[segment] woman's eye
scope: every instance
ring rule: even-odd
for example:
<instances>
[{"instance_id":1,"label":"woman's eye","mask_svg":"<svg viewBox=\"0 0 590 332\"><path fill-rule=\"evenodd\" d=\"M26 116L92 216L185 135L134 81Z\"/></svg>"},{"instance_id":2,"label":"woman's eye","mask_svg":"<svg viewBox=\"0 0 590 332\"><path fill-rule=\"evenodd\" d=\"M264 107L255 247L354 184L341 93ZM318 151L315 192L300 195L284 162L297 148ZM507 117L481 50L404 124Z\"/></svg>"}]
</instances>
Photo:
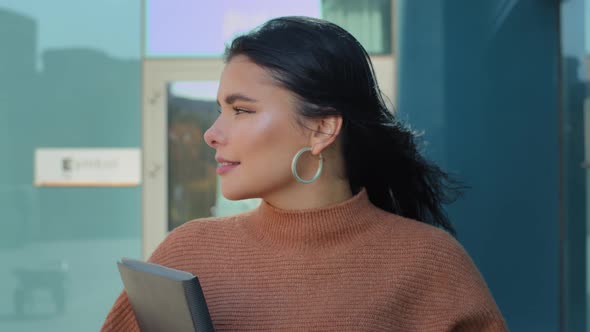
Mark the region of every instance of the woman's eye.
<instances>
[{"instance_id":1,"label":"woman's eye","mask_svg":"<svg viewBox=\"0 0 590 332\"><path fill-rule=\"evenodd\" d=\"M235 115L238 115L243 113L247 113L249 114L254 113L256 112L245 109L237 107L234 107L233 109L235 113Z\"/></svg>"}]
</instances>

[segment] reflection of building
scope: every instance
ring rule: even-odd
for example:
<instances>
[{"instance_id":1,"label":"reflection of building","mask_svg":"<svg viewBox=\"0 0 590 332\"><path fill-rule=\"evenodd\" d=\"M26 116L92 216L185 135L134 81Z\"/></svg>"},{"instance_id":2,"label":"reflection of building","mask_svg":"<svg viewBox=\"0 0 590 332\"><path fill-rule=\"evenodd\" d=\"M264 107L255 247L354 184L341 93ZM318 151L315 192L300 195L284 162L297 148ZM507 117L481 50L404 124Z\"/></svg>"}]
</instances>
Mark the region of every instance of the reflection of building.
<instances>
[{"instance_id":1,"label":"reflection of building","mask_svg":"<svg viewBox=\"0 0 590 332\"><path fill-rule=\"evenodd\" d=\"M66 331L65 327L59 325L62 320L69 326L76 326L75 321L94 322L90 329L97 331L100 318L96 313L111 305L120 283L116 273L115 256L109 248L117 248L115 255L135 255L139 251L140 191L136 188L108 188L42 189L32 186L34 149L38 147L121 147L138 146L140 141L140 82L141 67L138 48L135 59L118 59L98 49L73 47L38 50L38 22L32 18L4 9L0 9L0 142L1 159L0 171L0 293L7 296L0 296L0 331L38 330L42 329ZM97 290L72 291L66 279L90 282ZM113 273L106 277L96 270L101 264ZM53 319L53 312L64 314L58 319ZM140 22L125 21L132 26ZM72 32L62 31L64 36ZM66 265L76 267L67 270ZM81 305L70 306L74 302Z\"/></svg>"},{"instance_id":2,"label":"reflection of building","mask_svg":"<svg viewBox=\"0 0 590 332\"><path fill-rule=\"evenodd\" d=\"M0 55L0 151L14 159L19 152L17 145L9 143L16 138L11 136L7 126L14 126L14 117L18 117L18 113L30 107L31 97L30 87L36 81L35 59L37 52L36 46L37 38L37 23L29 17L0 8L0 40L2 44ZM16 163L4 163L0 177L0 183L9 183L20 174L19 169L23 166Z\"/></svg>"},{"instance_id":3,"label":"reflection of building","mask_svg":"<svg viewBox=\"0 0 590 332\"><path fill-rule=\"evenodd\" d=\"M57 214L70 213L82 215L85 206L93 204L82 195L72 198L31 190L27 191L29 199L20 201L16 208L11 197L26 197L21 194L23 186L31 187L33 170L33 152L36 147L135 146L139 144L140 132L140 60L118 60L99 50L83 48L44 50L39 60L38 55L38 23L30 17L0 8L0 38L3 44L0 53L0 150L10 161L0 164L0 218L3 222L0 232L0 247L24 244L23 239L43 238L48 239L84 236L93 237L99 234L116 232L122 223L117 217L100 220L100 215L90 214L87 226L75 218L53 218ZM42 213L39 206L32 206L33 202L45 202ZM64 209L61 205L63 199L69 203ZM36 219L39 214L45 217L42 221ZM126 232L137 233L134 229L129 228ZM40 59L43 65L36 66Z\"/></svg>"},{"instance_id":4,"label":"reflection of building","mask_svg":"<svg viewBox=\"0 0 590 332\"><path fill-rule=\"evenodd\" d=\"M7 90L8 84L14 84L20 81L13 78L17 77L30 77L34 75L35 71L35 64L37 51L36 47L37 37L37 24L32 18L10 11L0 8L0 39L3 45L0 54L0 88L0 95L6 94L14 89ZM18 36L18 38L13 37Z\"/></svg>"},{"instance_id":5,"label":"reflection of building","mask_svg":"<svg viewBox=\"0 0 590 332\"><path fill-rule=\"evenodd\" d=\"M70 123L78 123L62 129L62 133L77 138L75 142L67 141L67 146L94 146L98 141L100 145L119 146L122 140L133 141L137 140L138 130L126 131L126 129L135 127L139 117L138 101L130 98L130 91L137 91L139 82L135 77L139 75L139 60L122 60L111 57L99 50L78 49L65 49L44 51L42 56L44 69L41 75L41 85L44 89L39 92L43 97L43 105L38 105L47 111L42 115L47 117L45 124L51 124L55 126L42 126L39 134L54 145L64 144L55 141L65 141L67 136L57 137L54 128ZM121 132L128 139L108 134L114 131Z\"/></svg>"},{"instance_id":6,"label":"reflection of building","mask_svg":"<svg viewBox=\"0 0 590 332\"><path fill-rule=\"evenodd\" d=\"M35 68L35 63L37 35L37 23L29 17L6 10L0 9L0 40L3 44L0 53L0 150L7 159L0 158L4 161L0 167L0 218L2 225L0 232L0 248L8 248L22 245L19 240L28 239L32 236L31 231L37 226L36 211L38 207L33 205L36 201L32 191L22 183L31 183L23 172L27 168L22 157L25 152L19 142L30 139L30 135L14 135L13 129L16 124L22 124L19 120L21 113L33 108L33 97L31 87L35 87L38 77ZM33 123L32 118L26 124Z\"/></svg>"},{"instance_id":7,"label":"reflection of building","mask_svg":"<svg viewBox=\"0 0 590 332\"><path fill-rule=\"evenodd\" d=\"M5 9L14 3L14 7L51 7L47 15L36 12L38 16L57 18L60 25L71 16L65 4L48 4L22 5L21 1L10 3L0 1L0 132L0 256L0 331L32 331L41 330L64 331L76 330L82 325L97 331L102 317L121 287L116 272L115 257L138 255L140 244L140 188L37 188L32 185L34 149L38 147L127 147L140 146L140 105L141 69L139 44L130 59L118 59L97 48L76 48L75 37L89 32L76 26L57 31L60 39L68 41L74 47L39 50L39 36L55 33L55 21L45 19L42 26L36 19ZM123 32L115 38L105 33L105 39L125 39L139 24L138 11L127 13L122 10L117 17L132 17L118 24L105 16L101 20ZM70 286L83 281L94 286L82 290ZM90 28L100 34L104 27L97 25ZM50 28L39 32L39 26Z\"/></svg>"}]
</instances>

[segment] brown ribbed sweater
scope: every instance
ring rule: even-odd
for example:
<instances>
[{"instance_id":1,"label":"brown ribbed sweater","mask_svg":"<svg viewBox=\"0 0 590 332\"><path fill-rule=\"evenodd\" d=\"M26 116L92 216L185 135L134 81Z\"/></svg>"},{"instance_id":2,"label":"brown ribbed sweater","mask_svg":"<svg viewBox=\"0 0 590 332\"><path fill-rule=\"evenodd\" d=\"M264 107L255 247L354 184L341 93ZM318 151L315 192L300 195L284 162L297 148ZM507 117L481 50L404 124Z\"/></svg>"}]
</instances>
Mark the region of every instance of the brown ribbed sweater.
<instances>
[{"instance_id":1,"label":"brown ribbed sweater","mask_svg":"<svg viewBox=\"0 0 590 332\"><path fill-rule=\"evenodd\" d=\"M204 291L215 329L231 331L257 330L325 331L506 331L505 323L482 277L460 244L448 234L434 227L385 212L371 204L365 190L345 202L330 207L299 211L279 210L264 202L256 210L236 216L192 221L174 230L156 250L149 260L173 268L189 271L198 276ZM102 331L138 331L137 324L126 295L123 291L106 318Z\"/></svg>"}]
</instances>

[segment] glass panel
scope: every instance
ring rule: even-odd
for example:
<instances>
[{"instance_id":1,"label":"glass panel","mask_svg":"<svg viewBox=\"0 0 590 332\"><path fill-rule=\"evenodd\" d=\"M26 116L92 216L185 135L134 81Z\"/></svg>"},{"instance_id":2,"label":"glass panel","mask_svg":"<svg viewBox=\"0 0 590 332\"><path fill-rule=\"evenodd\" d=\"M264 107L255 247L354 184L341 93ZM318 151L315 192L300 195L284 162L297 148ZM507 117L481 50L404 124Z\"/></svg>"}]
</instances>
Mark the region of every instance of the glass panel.
<instances>
[{"instance_id":1,"label":"glass panel","mask_svg":"<svg viewBox=\"0 0 590 332\"><path fill-rule=\"evenodd\" d=\"M590 0L586 0L585 5L586 9L584 12L584 21L585 27L584 31L585 45L585 58L581 66L581 78L579 82L579 88L584 99L584 161L583 165L586 173L586 222L586 331L590 331L590 245Z\"/></svg>"},{"instance_id":2,"label":"glass panel","mask_svg":"<svg viewBox=\"0 0 590 332\"><path fill-rule=\"evenodd\" d=\"M248 31L274 17L293 15L321 17L339 24L352 33L367 49L370 54L391 54L391 0L289 0L285 1L267 0L246 1L228 0L211 1L197 0L148 0L146 7L146 57L220 57L224 51L224 45L232 40L235 36Z\"/></svg>"},{"instance_id":3,"label":"glass panel","mask_svg":"<svg viewBox=\"0 0 590 332\"><path fill-rule=\"evenodd\" d=\"M90 1L86 0L24 1L0 0L0 149L2 153L0 165L0 331L98 331L121 286L115 262L121 256L140 258L140 214L141 192L140 187L118 188L54 188L33 186L34 150L39 147L83 148L88 147L140 147L140 104L141 96L140 1Z\"/></svg>"},{"instance_id":4,"label":"glass panel","mask_svg":"<svg viewBox=\"0 0 590 332\"><path fill-rule=\"evenodd\" d=\"M288 0L284 1L268 0L245 1L227 0L206 1L202 0L147 0L146 12L146 57L187 57L191 56L212 57L217 57L224 53L224 44L232 39L237 35L248 31L274 17L292 15L300 15L316 17L320 17L320 0Z\"/></svg>"},{"instance_id":5,"label":"glass panel","mask_svg":"<svg viewBox=\"0 0 590 332\"><path fill-rule=\"evenodd\" d=\"M590 175L588 171L590 167L590 95L589 91L590 71L589 61L590 47L590 0L572 0L561 3L562 70L563 74L562 93L563 97L562 110L562 129L563 173L565 232L564 273L566 286L565 301L565 323L566 331L590 331L589 319L590 312Z\"/></svg>"},{"instance_id":6,"label":"glass panel","mask_svg":"<svg viewBox=\"0 0 590 332\"><path fill-rule=\"evenodd\" d=\"M223 216L242 212L256 207L259 203L258 199L235 201L230 201L224 198L219 189L219 178L216 174L215 150L209 147L203 140L203 134L214 122L218 114L218 107L216 101L218 82L212 81L180 81L169 83L167 87L168 143L168 229L171 230L187 221L198 218L214 216Z\"/></svg>"},{"instance_id":7,"label":"glass panel","mask_svg":"<svg viewBox=\"0 0 590 332\"><path fill-rule=\"evenodd\" d=\"M567 4L573 1L526 1L504 0L482 1L432 1L396 0L398 32L396 49L398 74L397 110L402 119L408 122L414 131L422 134L419 139L426 155L467 185L464 195L448 207L448 214L457 230L458 238L480 270L508 324L509 330L517 332L555 332L560 330L560 208L559 191L560 158L559 103L559 3Z\"/></svg>"},{"instance_id":8,"label":"glass panel","mask_svg":"<svg viewBox=\"0 0 590 332\"><path fill-rule=\"evenodd\" d=\"M389 54L393 51L391 49L392 31L391 0L322 0L322 15L324 19L335 23L341 26L354 35L366 49L369 54L374 55Z\"/></svg>"},{"instance_id":9,"label":"glass panel","mask_svg":"<svg viewBox=\"0 0 590 332\"><path fill-rule=\"evenodd\" d=\"M586 331L590 331L590 247L590 0L585 1L586 9L584 12L584 21L585 27L584 31L585 37L585 70L582 68L581 79L579 84L584 100L584 161L583 166L586 173L586 260Z\"/></svg>"}]
</instances>

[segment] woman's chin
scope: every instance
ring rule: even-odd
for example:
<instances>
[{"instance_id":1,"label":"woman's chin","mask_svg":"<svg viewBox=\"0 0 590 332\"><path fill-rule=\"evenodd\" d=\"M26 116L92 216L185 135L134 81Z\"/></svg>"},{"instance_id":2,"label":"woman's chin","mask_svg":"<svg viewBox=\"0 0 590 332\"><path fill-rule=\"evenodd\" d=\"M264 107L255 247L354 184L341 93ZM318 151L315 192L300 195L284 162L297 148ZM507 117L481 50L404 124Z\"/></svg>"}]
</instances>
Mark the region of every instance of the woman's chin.
<instances>
[{"instance_id":1,"label":"woman's chin","mask_svg":"<svg viewBox=\"0 0 590 332\"><path fill-rule=\"evenodd\" d=\"M223 196L227 199L233 201L241 200L251 198L246 192L241 190L230 188L223 188L223 185L221 191Z\"/></svg>"}]
</instances>

